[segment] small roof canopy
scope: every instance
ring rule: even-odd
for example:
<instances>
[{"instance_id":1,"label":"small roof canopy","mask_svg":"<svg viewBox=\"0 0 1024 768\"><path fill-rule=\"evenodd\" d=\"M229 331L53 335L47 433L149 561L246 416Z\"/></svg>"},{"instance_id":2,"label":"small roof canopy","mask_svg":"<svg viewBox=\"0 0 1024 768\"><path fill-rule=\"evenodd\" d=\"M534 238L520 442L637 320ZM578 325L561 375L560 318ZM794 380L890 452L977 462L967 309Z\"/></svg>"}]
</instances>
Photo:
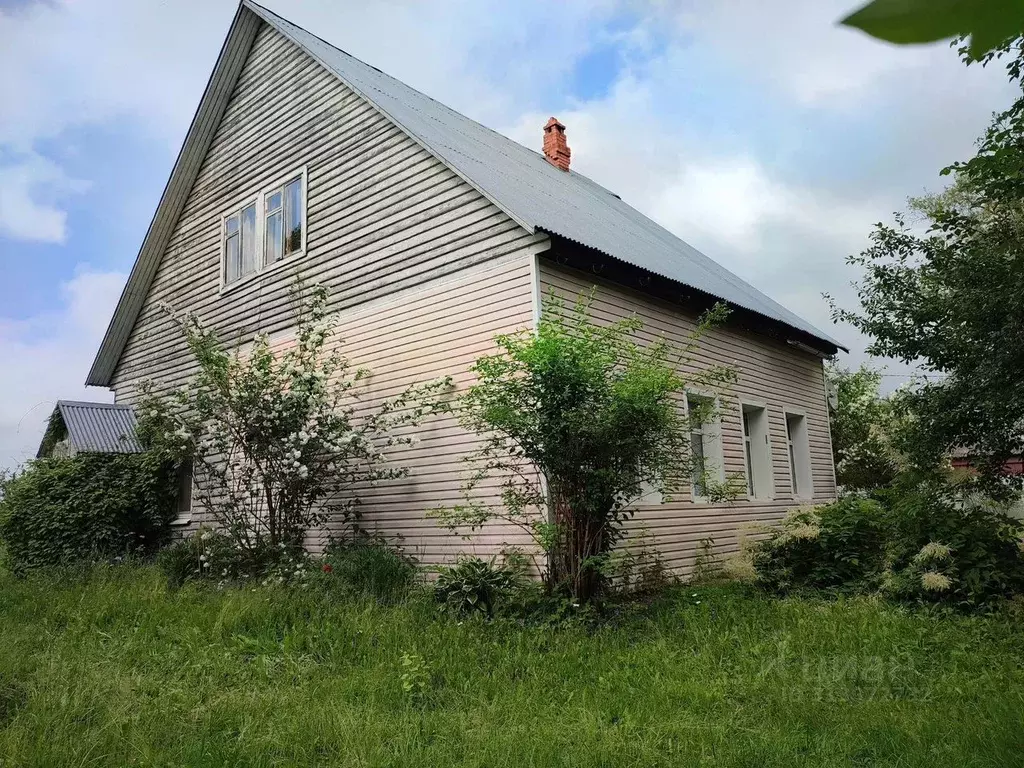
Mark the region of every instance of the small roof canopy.
<instances>
[{"instance_id":1,"label":"small roof canopy","mask_svg":"<svg viewBox=\"0 0 1024 768\"><path fill-rule=\"evenodd\" d=\"M135 433L137 423L134 411L131 406L125 405L58 400L37 453L37 458L59 455L71 456L80 453L140 453L144 450Z\"/></svg>"}]
</instances>

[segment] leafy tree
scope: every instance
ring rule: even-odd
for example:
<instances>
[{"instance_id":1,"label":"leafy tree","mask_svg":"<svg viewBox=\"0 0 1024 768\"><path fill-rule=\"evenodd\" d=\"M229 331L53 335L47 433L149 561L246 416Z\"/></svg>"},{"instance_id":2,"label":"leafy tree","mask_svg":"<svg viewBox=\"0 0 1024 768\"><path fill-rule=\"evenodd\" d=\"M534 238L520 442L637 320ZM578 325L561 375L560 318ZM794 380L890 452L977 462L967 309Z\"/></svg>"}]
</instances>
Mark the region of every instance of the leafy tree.
<instances>
[{"instance_id":1,"label":"leafy tree","mask_svg":"<svg viewBox=\"0 0 1024 768\"><path fill-rule=\"evenodd\" d=\"M182 322L183 333L200 371L191 382L168 396L156 396L148 385L139 408L139 434L148 445L193 462L195 495L243 550L255 551L300 544L305 532L329 517L352 520L358 501L352 490L356 485L402 476L407 470L385 463L384 449L412 442L412 437L395 435L396 428L416 424L423 416L445 408L438 396L451 384L446 380L410 388L372 409L357 414L354 385L370 373L364 369L352 370L347 360L331 342L335 321L327 311L327 290L317 285L301 303L295 344L280 352L273 350L266 335L257 336L246 353L226 349L213 332L205 329L191 315Z\"/></svg>"},{"instance_id":2,"label":"leafy tree","mask_svg":"<svg viewBox=\"0 0 1024 768\"><path fill-rule=\"evenodd\" d=\"M662 340L643 347L633 336L643 325L636 316L603 326L590 321L591 293L569 309L552 294L536 332L526 330L496 338L499 352L479 358L473 367L477 379L456 405L465 426L483 437L481 448L471 457L475 469L466 486L466 504L434 511L450 527L478 527L494 517L511 522L526 530L548 557L547 582L585 600L596 596L602 588L602 564L623 534L623 523L633 514L630 507L650 485L670 498L698 476L714 498L724 499L733 493L732 485L711 482L710 468L690 452L690 426L681 407L687 386L719 391L734 379L728 368L706 368L692 374L682 374L700 337L727 314L722 305L703 316L684 349L677 353ZM474 499L474 491L484 479L494 476L502 478L502 505L495 507ZM691 422L704 423L714 418L712 400L690 411Z\"/></svg>"},{"instance_id":3,"label":"leafy tree","mask_svg":"<svg viewBox=\"0 0 1024 768\"><path fill-rule=\"evenodd\" d=\"M826 376L837 394L837 407L831 411L831 437L838 485L845 490L869 490L889 485L899 473L900 463L894 434L899 420L890 401L880 395L881 373L864 365L857 370L845 369L832 362L826 366Z\"/></svg>"},{"instance_id":4,"label":"leafy tree","mask_svg":"<svg viewBox=\"0 0 1024 768\"><path fill-rule=\"evenodd\" d=\"M906 395L904 405L915 414L910 445L917 466L934 466L955 446L971 447L978 457L978 466L991 490L1004 487L999 481L1005 459L1024 450L1024 317L1024 98L1019 99L1007 110L997 115L978 145L975 157L944 169L955 181L947 192L911 201L911 209L929 228L923 236L898 215L893 226L877 224L868 249L848 260L865 271L858 285L859 312L833 307L834 318L851 323L873 339L868 352L919 364L931 377ZM1010 77L1019 77L1019 67L1009 66Z\"/></svg>"},{"instance_id":5,"label":"leafy tree","mask_svg":"<svg viewBox=\"0 0 1024 768\"><path fill-rule=\"evenodd\" d=\"M920 44L955 38L970 38L968 52L972 58L979 60L1024 33L1024 4L1019 0L872 0L863 7L844 18L841 23L861 30L874 37L896 44Z\"/></svg>"}]
</instances>

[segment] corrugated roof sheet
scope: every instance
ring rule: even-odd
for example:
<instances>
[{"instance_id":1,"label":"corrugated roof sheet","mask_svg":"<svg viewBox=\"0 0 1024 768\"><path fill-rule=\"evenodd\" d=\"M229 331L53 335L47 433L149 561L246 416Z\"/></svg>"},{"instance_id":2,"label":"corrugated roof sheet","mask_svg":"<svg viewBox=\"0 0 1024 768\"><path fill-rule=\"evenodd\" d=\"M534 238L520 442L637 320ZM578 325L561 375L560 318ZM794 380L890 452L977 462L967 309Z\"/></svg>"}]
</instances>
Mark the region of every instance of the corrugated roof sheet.
<instances>
[{"instance_id":1,"label":"corrugated roof sheet","mask_svg":"<svg viewBox=\"0 0 1024 768\"><path fill-rule=\"evenodd\" d=\"M574 171L564 172L549 164L540 153L527 148L453 110L329 44L314 35L254 3L244 0L244 5L309 53L499 206L528 229L544 231L570 239L645 270L679 282L785 324L835 346L840 344L591 180Z\"/></svg>"},{"instance_id":2,"label":"corrugated roof sheet","mask_svg":"<svg viewBox=\"0 0 1024 768\"><path fill-rule=\"evenodd\" d=\"M57 407L66 426L71 444L76 452L97 453L141 453L143 449L135 434L136 418L133 410L130 406L124 405L69 401L58 401Z\"/></svg>"}]
</instances>

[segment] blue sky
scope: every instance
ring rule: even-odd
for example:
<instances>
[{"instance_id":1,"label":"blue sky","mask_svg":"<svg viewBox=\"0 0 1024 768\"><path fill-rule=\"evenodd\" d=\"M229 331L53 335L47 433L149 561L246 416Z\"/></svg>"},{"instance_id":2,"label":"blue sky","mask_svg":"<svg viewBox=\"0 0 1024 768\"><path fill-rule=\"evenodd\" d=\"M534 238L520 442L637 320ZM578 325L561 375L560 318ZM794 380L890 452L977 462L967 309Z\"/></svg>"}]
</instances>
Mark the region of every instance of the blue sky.
<instances>
[{"instance_id":1,"label":"blue sky","mask_svg":"<svg viewBox=\"0 0 1024 768\"><path fill-rule=\"evenodd\" d=\"M939 167L966 155L991 114L1012 98L1001 70L964 69L946 45L896 50L833 24L851 2L750 1L628 2L615 0L501 3L469 0L354 2L331 0L274 0L270 8L427 93L530 146L539 147L543 122L553 113L567 124L574 165L740 275L853 348L852 363L862 359L863 340L849 329L830 327L822 291L851 299L844 256L861 248L873 222L888 218L908 196L940 187ZM58 397L108 398L103 390L84 390L82 382L145 231L235 9L232 0L178 0L174 3L139 0L0 0L0 137L0 404L0 467L25 459L37 443L43 420Z\"/></svg>"}]
</instances>

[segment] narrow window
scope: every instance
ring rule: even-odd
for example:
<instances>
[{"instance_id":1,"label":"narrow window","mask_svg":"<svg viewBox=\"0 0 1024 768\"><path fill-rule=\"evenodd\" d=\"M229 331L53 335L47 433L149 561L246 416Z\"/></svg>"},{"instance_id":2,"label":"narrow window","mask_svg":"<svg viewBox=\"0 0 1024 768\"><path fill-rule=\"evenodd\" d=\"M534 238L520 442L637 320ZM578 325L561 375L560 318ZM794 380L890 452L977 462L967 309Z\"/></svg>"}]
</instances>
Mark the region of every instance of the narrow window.
<instances>
[{"instance_id":1,"label":"narrow window","mask_svg":"<svg viewBox=\"0 0 1024 768\"><path fill-rule=\"evenodd\" d=\"M178 521L187 521L190 517L192 509L193 483L193 460L190 458L183 461L178 469L177 476L176 513Z\"/></svg>"},{"instance_id":2,"label":"narrow window","mask_svg":"<svg viewBox=\"0 0 1024 768\"><path fill-rule=\"evenodd\" d=\"M702 501L709 496L708 482L712 479L722 477L722 456L720 432L714 399L697 395L687 395L687 402L692 460L691 492L695 501Z\"/></svg>"},{"instance_id":3,"label":"narrow window","mask_svg":"<svg viewBox=\"0 0 1024 768\"><path fill-rule=\"evenodd\" d=\"M265 264L269 265L303 249L304 205L303 178L301 175L265 194Z\"/></svg>"},{"instance_id":4,"label":"narrow window","mask_svg":"<svg viewBox=\"0 0 1024 768\"><path fill-rule=\"evenodd\" d=\"M802 414L786 413L787 445L790 467L791 488L793 496L805 498L810 498L813 494L810 467L809 448L806 422L806 418Z\"/></svg>"},{"instance_id":5,"label":"narrow window","mask_svg":"<svg viewBox=\"0 0 1024 768\"><path fill-rule=\"evenodd\" d=\"M266 208L267 212L266 223L266 240L265 261L267 265L275 263L283 258L284 253L283 248L282 193L278 191L266 196Z\"/></svg>"},{"instance_id":6,"label":"narrow window","mask_svg":"<svg viewBox=\"0 0 1024 768\"><path fill-rule=\"evenodd\" d=\"M753 499L772 498L772 474L767 409L763 406L748 404L742 404L741 408L742 414L745 458L748 496Z\"/></svg>"},{"instance_id":7,"label":"narrow window","mask_svg":"<svg viewBox=\"0 0 1024 768\"><path fill-rule=\"evenodd\" d=\"M256 205L253 203L226 217L224 221L224 283L229 284L255 271L257 266L256 251Z\"/></svg>"}]
</instances>

